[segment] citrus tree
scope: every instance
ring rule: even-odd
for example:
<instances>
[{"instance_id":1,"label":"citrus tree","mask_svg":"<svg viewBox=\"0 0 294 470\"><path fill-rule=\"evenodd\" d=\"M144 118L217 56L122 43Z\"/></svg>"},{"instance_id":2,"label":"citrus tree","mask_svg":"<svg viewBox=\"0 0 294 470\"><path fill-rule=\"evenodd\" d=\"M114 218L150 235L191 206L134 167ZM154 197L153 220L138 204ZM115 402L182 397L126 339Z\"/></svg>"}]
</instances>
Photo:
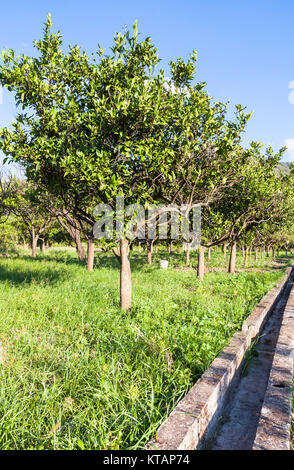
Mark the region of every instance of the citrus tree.
<instances>
[{"instance_id":1,"label":"citrus tree","mask_svg":"<svg viewBox=\"0 0 294 470\"><path fill-rule=\"evenodd\" d=\"M106 56L100 47L91 60L78 46L70 47L67 54L61 50L62 40L60 33L51 33L51 19L48 15L42 40L35 42L38 57L16 56L12 50L3 51L0 72L0 83L14 93L19 110L16 120L11 128L2 129L0 133L1 148L8 158L21 163L26 169L26 176L55 196L63 198L66 208L77 220L93 226L95 219L93 213L94 205L101 202L114 208L117 196L123 197L126 205L139 203L145 205L159 201L159 196L152 190L161 175L170 175L173 164L173 133L170 128L174 122L177 98L166 86L166 79L162 70L155 74L154 69L159 61L156 50L149 37L139 42L136 24L132 35L129 31L116 34L110 54ZM119 241L120 249L115 251L121 270L121 307L127 310L131 304L131 276L128 256L129 242L124 231L114 231L113 237ZM172 79L180 86L186 86L195 70L195 53L186 64L172 65ZM93 246L94 241L93 234L88 235Z\"/></svg>"}]
</instances>

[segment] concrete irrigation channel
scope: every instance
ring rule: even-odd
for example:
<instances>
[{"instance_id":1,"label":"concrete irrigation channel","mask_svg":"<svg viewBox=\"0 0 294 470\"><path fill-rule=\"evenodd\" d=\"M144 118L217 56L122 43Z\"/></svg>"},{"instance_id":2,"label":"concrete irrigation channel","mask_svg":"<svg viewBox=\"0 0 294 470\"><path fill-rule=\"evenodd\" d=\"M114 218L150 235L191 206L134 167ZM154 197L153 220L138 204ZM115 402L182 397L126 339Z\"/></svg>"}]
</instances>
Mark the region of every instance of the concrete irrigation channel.
<instances>
[{"instance_id":1,"label":"concrete irrigation channel","mask_svg":"<svg viewBox=\"0 0 294 470\"><path fill-rule=\"evenodd\" d=\"M268 292L244 323L241 331L233 336L228 346L224 348L208 369L178 404L158 430L156 436L146 447L147 449L170 450L290 450L291 390L293 378L294 328L294 267L287 269L287 274L275 288Z\"/></svg>"}]
</instances>

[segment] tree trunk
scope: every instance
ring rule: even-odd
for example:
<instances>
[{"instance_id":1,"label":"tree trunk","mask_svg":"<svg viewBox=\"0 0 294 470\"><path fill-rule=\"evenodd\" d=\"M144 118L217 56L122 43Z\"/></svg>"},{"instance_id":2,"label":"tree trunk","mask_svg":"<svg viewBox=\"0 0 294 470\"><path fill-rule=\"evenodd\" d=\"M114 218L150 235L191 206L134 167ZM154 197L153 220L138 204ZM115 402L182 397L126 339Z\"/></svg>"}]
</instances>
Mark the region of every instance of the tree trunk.
<instances>
[{"instance_id":1,"label":"tree trunk","mask_svg":"<svg viewBox=\"0 0 294 470\"><path fill-rule=\"evenodd\" d=\"M269 257L270 248L267 244L266 249L266 257Z\"/></svg>"},{"instance_id":2,"label":"tree trunk","mask_svg":"<svg viewBox=\"0 0 294 470\"><path fill-rule=\"evenodd\" d=\"M260 256L262 260L264 256L264 246L262 245L260 249Z\"/></svg>"},{"instance_id":3,"label":"tree trunk","mask_svg":"<svg viewBox=\"0 0 294 470\"><path fill-rule=\"evenodd\" d=\"M36 229L32 228L32 257L35 258L36 258L37 249L38 235L35 234L35 230Z\"/></svg>"},{"instance_id":4,"label":"tree trunk","mask_svg":"<svg viewBox=\"0 0 294 470\"><path fill-rule=\"evenodd\" d=\"M209 246L208 251L208 260L212 259L211 258L211 249Z\"/></svg>"},{"instance_id":5,"label":"tree trunk","mask_svg":"<svg viewBox=\"0 0 294 470\"><path fill-rule=\"evenodd\" d=\"M87 270L89 271L93 271L94 265L94 239L90 238L89 238L87 242Z\"/></svg>"},{"instance_id":6,"label":"tree trunk","mask_svg":"<svg viewBox=\"0 0 294 470\"><path fill-rule=\"evenodd\" d=\"M226 255L227 247L227 243L224 243L223 246L224 260L226 260Z\"/></svg>"},{"instance_id":7,"label":"tree trunk","mask_svg":"<svg viewBox=\"0 0 294 470\"><path fill-rule=\"evenodd\" d=\"M84 248L81 242L80 236L80 232L77 230L76 229L74 240L76 245L76 249L79 261L82 262L86 261L85 260L85 255Z\"/></svg>"},{"instance_id":8,"label":"tree trunk","mask_svg":"<svg viewBox=\"0 0 294 470\"><path fill-rule=\"evenodd\" d=\"M186 246L186 265L188 266L190 263L190 252L191 248L190 243L187 243Z\"/></svg>"},{"instance_id":9,"label":"tree trunk","mask_svg":"<svg viewBox=\"0 0 294 470\"><path fill-rule=\"evenodd\" d=\"M85 260L85 255L84 248L80 240L80 237L77 238L75 242L76 244L76 249L79 261L82 262L86 261Z\"/></svg>"},{"instance_id":10,"label":"tree trunk","mask_svg":"<svg viewBox=\"0 0 294 470\"><path fill-rule=\"evenodd\" d=\"M130 263L128 258L129 250L129 244L127 239L121 239L120 242L120 303L121 309L126 310L131 309L131 303L132 287L131 276Z\"/></svg>"},{"instance_id":11,"label":"tree trunk","mask_svg":"<svg viewBox=\"0 0 294 470\"><path fill-rule=\"evenodd\" d=\"M255 256L255 262L259 261L258 260L258 247L256 247L254 248Z\"/></svg>"},{"instance_id":12,"label":"tree trunk","mask_svg":"<svg viewBox=\"0 0 294 470\"><path fill-rule=\"evenodd\" d=\"M204 247L200 245L198 251L198 261L197 274L198 278L202 280L204 277L205 262L204 255L205 247Z\"/></svg>"},{"instance_id":13,"label":"tree trunk","mask_svg":"<svg viewBox=\"0 0 294 470\"><path fill-rule=\"evenodd\" d=\"M236 260L236 242L233 242L231 245L231 249L230 256L228 272L230 273L234 273L235 272Z\"/></svg>"},{"instance_id":14,"label":"tree trunk","mask_svg":"<svg viewBox=\"0 0 294 470\"><path fill-rule=\"evenodd\" d=\"M153 251L152 249L153 245L152 241L149 241L148 239L147 244L147 264L152 264L152 251Z\"/></svg>"},{"instance_id":15,"label":"tree trunk","mask_svg":"<svg viewBox=\"0 0 294 470\"><path fill-rule=\"evenodd\" d=\"M247 267L248 263L248 257L249 251L249 247L246 247L245 250L244 263L244 267Z\"/></svg>"},{"instance_id":16,"label":"tree trunk","mask_svg":"<svg viewBox=\"0 0 294 470\"><path fill-rule=\"evenodd\" d=\"M45 243L43 239L42 238L40 245L40 250L41 252L45 252Z\"/></svg>"},{"instance_id":17,"label":"tree trunk","mask_svg":"<svg viewBox=\"0 0 294 470\"><path fill-rule=\"evenodd\" d=\"M245 248L243 244L242 246L242 256L244 259L245 255Z\"/></svg>"},{"instance_id":18,"label":"tree trunk","mask_svg":"<svg viewBox=\"0 0 294 470\"><path fill-rule=\"evenodd\" d=\"M72 217L62 217L61 215L57 215L57 220L62 228L64 228L73 240L75 242L76 248L77 253L79 261L84 262L85 260L85 255L83 246L82 246L80 238L81 238L81 227L79 221L77 220Z\"/></svg>"}]
</instances>

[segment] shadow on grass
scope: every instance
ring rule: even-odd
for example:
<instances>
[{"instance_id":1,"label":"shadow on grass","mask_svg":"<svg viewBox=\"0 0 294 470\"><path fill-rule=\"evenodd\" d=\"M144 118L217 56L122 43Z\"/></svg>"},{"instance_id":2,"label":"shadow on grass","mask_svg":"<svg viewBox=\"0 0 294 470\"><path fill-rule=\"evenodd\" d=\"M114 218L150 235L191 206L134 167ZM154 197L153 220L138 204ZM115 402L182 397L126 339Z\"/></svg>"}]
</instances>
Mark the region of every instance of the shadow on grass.
<instances>
[{"instance_id":1,"label":"shadow on grass","mask_svg":"<svg viewBox=\"0 0 294 470\"><path fill-rule=\"evenodd\" d=\"M270 270L277 271L275 270L280 270L280 271L287 267L292 266L294 263L293 257L289 256L279 256L281 257L277 258L273 261L275 264L270 266Z\"/></svg>"},{"instance_id":2,"label":"shadow on grass","mask_svg":"<svg viewBox=\"0 0 294 470\"><path fill-rule=\"evenodd\" d=\"M0 282L8 281L12 285L35 284L48 284L52 285L64 280L69 277L69 272L57 272L56 270L48 268L48 269L40 271L40 270L30 268L26 270L22 270L17 268L10 268L10 269L5 266L0 266Z\"/></svg>"},{"instance_id":3,"label":"shadow on grass","mask_svg":"<svg viewBox=\"0 0 294 470\"><path fill-rule=\"evenodd\" d=\"M63 252L55 252L51 253L38 253L36 258L32 258L31 255L25 254L20 255L16 258L9 258L11 259L29 261L30 264L26 270L22 270L17 268L13 268L13 262L10 269L2 266L0 270L0 281L8 280L14 284L19 284L35 282L40 284L45 281L51 284L69 277L70 273L68 271L62 272L55 270L53 266L44 271L44 267L40 270L33 268L40 263L48 262L56 263L64 265L80 267L86 271L86 262L80 262L76 256ZM163 251L153 254L153 260L151 265L147 265L147 252L138 253L131 251L130 254L131 272L142 271L152 271L157 268L160 259L168 259L171 267L174 265L185 265L183 253L175 252L170 253ZM293 264L293 256L280 255L275 261L275 265L269 265L265 267L251 266L240 269L240 272L244 271L246 272L255 271L255 269L260 269L264 271L280 271ZM99 253L95 252L95 269L103 268L115 270L119 270L119 264L114 255L110 253ZM213 271L214 263L206 263Z\"/></svg>"},{"instance_id":4,"label":"shadow on grass","mask_svg":"<svg viewBox=\"0 0 294 470\"><path fill-rule=\"evenodd\" d=\"M153 269L158 266L159 259L169 259L171 265L183 259L183 254L179 253L174 253L170 254L164 252L153 255L153 260L152 265L147 265L147 253L145 252L140 254L131 252L130 253L130 260L132 272L140 270L144 267L147 267ZM17 259L22 260L29 261L33 263L46 262L51 262L84 267L86 266L86 261L80 262L77 257L65 254L56 253L48 254L38 253L36 259L27 254L19 255ZM102 267L117 270L119 269L119 264L114 255L110 253L95 253L95 263L94 265L95 269Z\"/></svg>"},{"instance_id":5,"label":"shadow on grass","mask_svg":"<svg viewBox=\"0 0 294 470\"><path fill-rule=\"evenodd\" d=\"M53 253L52 255L42 254L38 253L35 259L31 255L25 254L20 254L17 259L22 260L28 261L33 263L36 262L44 262L44 261L60 263L71 265L81 266L86 265L86 261L84 262L80 262L77 258L69 256L61 256L60 254L55 256Z\"/></svg>"}]
</instances>

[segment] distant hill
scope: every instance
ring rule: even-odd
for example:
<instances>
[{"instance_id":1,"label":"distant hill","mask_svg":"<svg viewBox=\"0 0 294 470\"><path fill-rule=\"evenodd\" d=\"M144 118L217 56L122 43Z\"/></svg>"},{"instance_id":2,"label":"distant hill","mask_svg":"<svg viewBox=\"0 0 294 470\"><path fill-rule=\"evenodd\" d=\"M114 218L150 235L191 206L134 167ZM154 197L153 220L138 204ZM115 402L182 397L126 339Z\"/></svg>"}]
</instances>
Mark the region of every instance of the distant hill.
<instances>
[{"instance_id":1,"label":"distant hill","mask_svg":"<svg viewBox=\"0 0 294 470\"><path fill-rule=\"evenodd\" d=\"M290 173L290 166L292 162L280 162L278 165L278 169L282 172L288 174Z\"/></svg>"}]
</instances>

